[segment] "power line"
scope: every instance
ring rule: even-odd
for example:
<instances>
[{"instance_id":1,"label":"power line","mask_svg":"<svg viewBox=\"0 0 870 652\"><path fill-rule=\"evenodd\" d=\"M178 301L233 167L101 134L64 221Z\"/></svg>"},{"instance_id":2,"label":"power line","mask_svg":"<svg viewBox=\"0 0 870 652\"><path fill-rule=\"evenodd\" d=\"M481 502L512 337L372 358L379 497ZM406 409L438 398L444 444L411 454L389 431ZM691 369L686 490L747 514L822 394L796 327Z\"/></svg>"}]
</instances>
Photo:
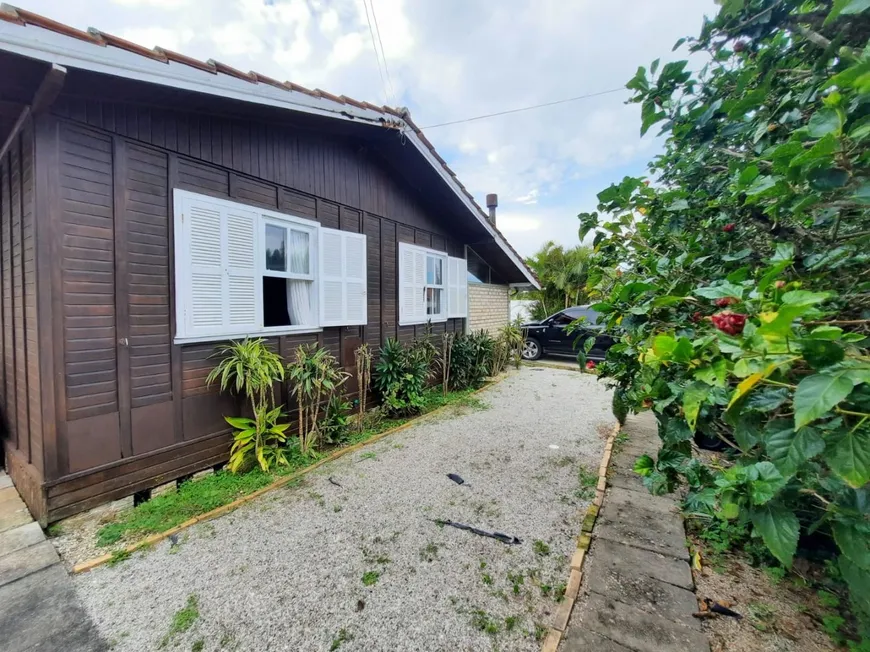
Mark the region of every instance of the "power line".
<instances>
[{"instance_id":1,"label":"power line","mask_svg":"<svg viewBox=\"0 0 870 652\"><path fill-rule=\"evenodd\" d=\"M372 45L375 53L379 72L385 96L386 101L390 101L383 70L381 64L381 59L377 47L370 17L368 3L364 0L363 3L365 8L368 26L370 31Z\"/></svg>"},{"instance_id":2,"label":"power line","mask_svg":"<svg viewBox=\"0 0 870 652\"><path fill-rule=\"evenodd\" d=\"M587 94L545 103L513 109L452 121L425 126L420 129L429 129L479 120L499 116L532 110L571 102L595 97L627 90L624 86L604 91Z\"/></svg>"},{"instance_id":3,"label":"power line","mask_svg":"<svg viewBox=\"0 0 870 652\"><path fill-rule=\"evenodd\" d=\"M390 73L388 68L386 56L382 41L374 4L374 0L368 0L371 7L372 16L374 19L375 27L375 31L377 35L378 42L380 45L381 55L383 59L383 64L392 98L393 103L396 104L397 100Z\"/></svg>"}]
</instances>

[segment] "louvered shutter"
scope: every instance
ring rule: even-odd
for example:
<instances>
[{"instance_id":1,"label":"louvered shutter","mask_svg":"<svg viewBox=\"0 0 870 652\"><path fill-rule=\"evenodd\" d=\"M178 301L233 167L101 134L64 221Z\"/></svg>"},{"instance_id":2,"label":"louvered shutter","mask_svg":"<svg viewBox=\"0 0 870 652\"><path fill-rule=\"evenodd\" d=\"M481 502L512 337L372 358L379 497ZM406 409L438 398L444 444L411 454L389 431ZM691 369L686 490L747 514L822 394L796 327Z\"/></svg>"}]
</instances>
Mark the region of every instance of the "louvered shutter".
<instances>
[{"instance_id":1,"label":"louvered shutter","mask_svg":"<svg viewBox=\"0 0 870 652\"><path fill-rule=\"evenodd\" d=\"M177 336L184 338L247 334L259 329L258 294L256 284L256 228L258 217L257 212L234 207L204 197L182 194L180 204L180 232L176 234L180 246L176 252L176 285L182 308L177 317Z\"/></svg>"},{"instance_id":2,"label":"louvered shutter","mask_svg":"<svg viewBox=\"0 0 870 652\"><path fill-rule=\"evenodd\" d=\"M418 324L426 321L425 306L425 288L426 256L425 252L418 248L401 242L399 248L399 323L403 325Z\"/></svg>"},{"instance_id":3,"label":"louvered shutter","mask_svg":"<svg viewBox=\"0 0 870 652\"><path fill-rule=\"evenodd\" d=\"M448 318L463 318L467 317L467 296L468 292L467 279L467 260L460 258L449 257L448 262Z\"/></svg>"},{"instance_id":4,"label":"louvered shutter","mask_svg":"<svg viewBox=\"0 0 870 652\"><path fill-rule=\"evenodd\" d=\"M366 235L362 234L320 228L320 326L366 325L367 321Z\"/></svg>"}]
</instances>

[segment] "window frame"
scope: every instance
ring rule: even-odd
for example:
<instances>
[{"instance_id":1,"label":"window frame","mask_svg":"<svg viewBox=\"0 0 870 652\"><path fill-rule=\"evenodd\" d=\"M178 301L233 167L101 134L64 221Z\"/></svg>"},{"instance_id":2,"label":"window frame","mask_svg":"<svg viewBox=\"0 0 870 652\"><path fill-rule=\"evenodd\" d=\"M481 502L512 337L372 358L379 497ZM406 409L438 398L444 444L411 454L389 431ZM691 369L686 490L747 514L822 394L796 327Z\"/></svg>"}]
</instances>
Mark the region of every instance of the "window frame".
<instances>
[{"instance_id":1,"label":"window frame","mask_svg":"<svg viewBox=\"0 0 870 652\"><path fill-rule=\"evenodd\" d=\"M402 250L406 248L421 252L425 255L424 266L424 276L423 291L421 299L424 311L423 319L419 320L406 321L402 319L400 305L399 312L399 326L407 326L424 324L428 322L437 323L446 323L449 318L449 291L446 277L449 273L448 264L449 257L447 251L440 251L410 243L400 242L398 246L397 261L397 291L399 295L397 299L400 304L402 300L401 293L402 284ZM441 311L436 315L427 315L426 295L429 288L441 290ZM429 257L441 259L441 284L427 283L428 267L428 261Z\"/></svg>"},{"instance_id":2,"label":"window frame","mask_svg":"<svg viewBox=\"0 0 870 652\"><path fill-rule=\"evenodd\" d=\"M174 321L176 328L172 344L181 344L222 341L247 337L265 336L270 337L293 334L322 332L319 309L320 289L318 276L314 271L319 269L319 234L321 226L318 222L295 215L210 195L173 187L173 217L174 249L173 253ZM186 247L187 237L181 217L186 199L200 200L230 208L241 208L258 213L255 241L256 278L255 283L258 328L199 335L188 335L185 312L190 301L191 287L189 279L186 286L180 288L181 270L185 265L189 271L191 261ZM263 327L263 297L262 280L264 276L311 281L311 310L317 321L316 325L277 326ZM305 275L291 272L280 272L266 269L265 250L265 229L268 222L288 229L288 243L291 228L309 233L309 274Z\"/></svg>"}]
</instances>

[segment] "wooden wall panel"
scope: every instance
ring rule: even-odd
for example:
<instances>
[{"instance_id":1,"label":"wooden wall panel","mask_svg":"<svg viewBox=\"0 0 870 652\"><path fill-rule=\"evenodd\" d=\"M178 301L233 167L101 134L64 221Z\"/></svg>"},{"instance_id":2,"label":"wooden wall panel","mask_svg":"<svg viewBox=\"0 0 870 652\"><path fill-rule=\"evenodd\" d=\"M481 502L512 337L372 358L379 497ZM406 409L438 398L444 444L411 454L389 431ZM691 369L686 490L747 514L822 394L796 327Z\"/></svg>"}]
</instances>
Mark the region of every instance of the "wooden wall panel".
<instances>
[{"instance_id":1,"label":"wooden wall panel","mask_svg":"<svg viewBox=\"0 0 870 652\"><path fill-rule=\"evenodd\" d=\"M27 398L27 370L24 325L24 309L23 300L24 296L22 208L22 180L20 155L21 151L20 137L9 151L11 216L12 311L11 318L13 333L15 404L9 406L10 412L14 410L18 448L25 460L30 460L29 418L29 406Z\"/></svg>"},{"instance_id":2,"label":"wooden wall panel","mask_svg":"<svg viewBox=\"0 0 870 652\"><path fill-rule=\"evenodd\" d=\"M128 233L127 258L129 281L129 339L131 382L131 403L133 408L171 400L170 359L171 346L169 300L169 232L167 169L166 154L130 144L127 149L127 168L125 213Z\"/></svg>"},{"instance_id":3,"label":"wooden wall panel","mask_svg":"<svg viewBox=\"0 0 870 652\"><path fill-rule=\"evenodd\" d=\"M16 410L15 356L14 339L12 261L12 193L10 180L11 174L10 165L11 155L7 154L0 163L0 225L0 238L2 238L2 247L0 251L2 255L2 302L3 328L2 333L4 357L3 361L5 380L3 414L8 436L16 450L18 446L17 435Z\"/></svg>"},{"instance_id":4,"label":"wooden wall panel","mask_svg":"<svg viewBox=\"0 0 870 652\"><path fill-rule=\"evenodd\" d=\"M114 297L115 291L112 144L110 138L64 124L61 135L60 176L63 258L62 262L64 309L63 321L66 347L65 374L67 397L67 418L71 420L118 411L116 331Z\"/></svg>"},{"instance_id":5,"label":"wooden wall panel","mask_svg":"<svg viewBox=\"0 0 870 652\"><path fill-rule=\"evenodd\" d=\"M382 342L381 335L382 329L381 267L382 259L380 229L382 220L365 214L364 223L364 232L366 236L367 258L367 313L366 342L373 348L381 346Z\"/></svg>"},{"instance_id":6,"label":"wooden wall panel","mask_svg":"<svg viewBox=\"0 0 870 652\"><path fill-rule=\"evenodd\" d=\"M22 130L21 139L22 228L23 266L24 348L26 367L28 426L30 456L28 460L41 473L44 465L42 434L42 406L40 380L40 355L38 333L36 270L34 170L34 148L32 122L28 122Z\"/></svg>"}]
</instances>

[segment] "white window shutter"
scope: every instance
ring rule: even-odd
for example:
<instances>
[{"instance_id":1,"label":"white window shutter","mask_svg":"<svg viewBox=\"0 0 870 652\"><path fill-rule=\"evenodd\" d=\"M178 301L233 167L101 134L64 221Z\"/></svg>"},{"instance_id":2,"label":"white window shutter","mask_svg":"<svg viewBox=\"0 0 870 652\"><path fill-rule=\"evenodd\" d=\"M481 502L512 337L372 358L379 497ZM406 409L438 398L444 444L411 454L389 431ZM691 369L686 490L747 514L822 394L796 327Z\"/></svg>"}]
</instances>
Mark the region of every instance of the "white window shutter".
<instances>
[{"instance_id":1,"label":"white window shutter","mask_svg":"<svg viewBox=\"0 0 870 652\"><path fill-rule=\"evenodd\" d=\"M257 274L256 264L258 216L257 212L229 207L226 211L226 227L225 231L226 243L226 263L225 325L230 332L251 331L263 326L257 308L258 301Z\"/></svg>"},{"instance_id":2,"label":"white window shutter","mask_svg":"<svg viewBox=\"0 0 870 652\"><path fill-rule=\"evenodd\" d=\"M186 337L197 337L250 331L258 329L255 255L257 213L252 211L228 209L220 203L203 198L186 197L182 204L181 227L181 240L183 247L176 259L176 284L184 306L184 312L178 319L179 333Z\"/></svg>"},{"instance_id":3,"label":"white window shutter","mask_svg":"<svg viewBox=\"0 0 870 652\"><path fill-rule=\"evenodd\" d=\"M319 233L320 251L320 326L366 325L367 321L367 278L366 235L325 228L321 228Z\"/></svg>"},{"instance_id":4,"label":"white window shutter","mask_svg":"<svg viewBox=\"0 0 870 652\"><path fill-rule=\"evenodd\" d=\"M418 248L405 243L399 243L399 325L408 325L426 322L425 305L425 290L426 256L425 252Z\"/></svg>"},{"instance_id":5,"label":"white window shutter","mask_svg":"<svg viewBox=\"0 0 870 652\"><path fill-rule=\"evenodd\" d=\"M467 277L467 260L460 258L449 257L448 260L448 318L463 318L467 317L467 296L468 292Z\"/></svg>"}]
</instances>

